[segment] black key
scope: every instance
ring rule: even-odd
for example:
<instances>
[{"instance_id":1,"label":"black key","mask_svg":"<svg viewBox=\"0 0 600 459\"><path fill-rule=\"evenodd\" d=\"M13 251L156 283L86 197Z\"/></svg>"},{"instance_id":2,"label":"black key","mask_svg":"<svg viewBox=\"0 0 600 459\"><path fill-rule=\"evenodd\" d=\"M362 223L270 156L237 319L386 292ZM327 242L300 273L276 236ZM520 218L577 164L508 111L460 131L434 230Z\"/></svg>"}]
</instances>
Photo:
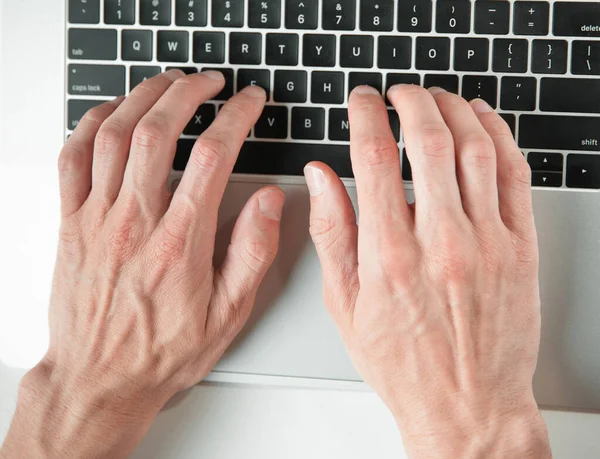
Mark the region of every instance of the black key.
<instances>
[{"instance_id":1,"label":"black key","mask_svg":"<svg viewBox=\"0 0 600 459\"><path fill-rule=\"evenodd\" d=\"M292 66L298 65L299 59L299 36L296 34L288 34L270 33L266 35L266 63L269 65Z\"/></svg>"},{"instance_id":2,"label":"black key","mask_svg":"<svg viewBox=\"0 0 600 459\"><path fill-rule=\"evenodd\" d=\"M116 30L108 29L81 29L71 28L69 31L69 58L74 59L109 60L115 60L117 57L117 34Z\"/></svg>"},{"instance_id":3,"label":"black key","mask_svg":"<svg viewBox=\"0 0 600 459\"><path fill-rule=\"evenodd\" d=\"M600 156L594 155L569 154L567 157L567 161L566 186L572 188L600 189Z\"/></svg>"},{"instance_id":4,"label":"black key","mask_svg":"<svg viewBox=\"0 0 600 459\"><path fill-rule=\"evenodd\" d=\"M479 0L475 2L475 33L480 34L494 34L505 35L509 33L510 15L510 4L508 1L488 0Z\"/></svg>"},{"instance_id":5,"label":"black key","mask_svg":"<svg viewBox=\"0 0 600 459\"><path fill-rule=\"evenodd\" d=\"M180 26L186 26L205 27L207 24L207 0L176 0L175 19L175 23Z\"/></svg>"},{"instance_id":6,"label":"black key","mask_svg":"<svg viewBox=\"0 0 600 459\"><path fill-rule=\"evenodd\" d=\"M443 37L418 37L416 40L416 68L422 70L449 70L450 66L450 39Z\"/></svg>"},{"instance_id":7,"label":"black key","mask_svg":"<svg viewBox=\"0 0 600 459\"><path fill-rule=\"evenodd\" d=\"M198 73L198 69L196 67L180 66L167 66L165 70L167 71L175 69L181 70L183 72L187 75Z\"/></svg>"},{"instance_id":8,"label":"black key","mask_svg":"<svg viewBox=\"0 0 600 459\"><path fill-rule=\"evenodd\" d=\"M157 33L157 60L163 62L188 62L188 48L189 34L185 31L166 31L164 30Z\"/></svg>"},{"instance_id":9,"label":"black key","mask_svg":"<svg viewBox=\"0 0 600 459\"><path fill-rule=\"evenodd\" d=\"M385 94L385 98L387 105L391 105L391 103L387 97L387 93L392 86L399 84L405 84L420 85L420 74L410 74L388 73L386 79Z\"/></svg>"},{"instance_id":10,"label":"black key","mask_svg":"<svg viewBox=\"0 0 600 459\"><path fill-rule=\"evenodd\" d=\"M195 114L183 131L184 135L195 135L199 136L207 129L214 120L216 116L216 110L215 105L211 104L202 104L197 110Z\"/></svg>"},{"instance_id":11,"label":"black key","mask_svg":"<svg viewBox=\"0 0 600 459\"><path fill-rule=\"evenodd\" d=\"M311 140L324 140L325 136L325 110L322 108L294 107L292 110L292 138L296 139Z\"/></svg>"},{"instance_id":12,"label":"black key","mask_svg":"<svg viewBox=\"0 0 600 459\"><path fill-rule=\"evenodd\" d=\"M303 38L303 66L327 67L331 67L335 66L336 60L336 35L326 35L306 34Z\"/></svg>"},{"instance_id":13,"label":"black key","mask_svg":"<svg viewBox=\"0 0 600 459\"><path fill-rule=\"evenodd\" d=\"M541 82L540 101L540 110L544 111L555 112L594 113L600 113L600 79L552 78L542 78Z\"/></svg>"},{"instance_id":14,"label":"black key","mask_svg":"<svg viewBox=\"0 0 600 459\"><path fill-rule=\"evenodd\" d=\"M439 33L460 33L465 34L470 32L471 28L471 0L443 0L436 3L436 31Z\"/></svg>"},{"instance_id":15,"label":"black key","mask_svg":"<svg viewBox=\"0 0 600 459\"><path fill-rule=\"evenodd\" d=\"M398 30L401 32L430 32L432 28L432 0L398 0Z\"/></svg>"},{"instance_id":16,"label":"black key","mask_svg":"<svg viewBox=\"0 0 600 459\"><path fill-rule=\"evenodd\" d=\"M534 152L530 152L527 157L527 160L532 170L532 171L553 172L563 172L563 155L560 153L550 153Z\"/></svg>"},{"instance_id":17,"label":"black key","mask_svg":"<svg viewBox=\"0 0 600 459\"><path fill-rule=\"evenodd\" d=\"M98 24L100 21L100 0L69 0L69 23L88 24Z\"/></svg>"},{"instance_id":18,"label":"black key","mask_svg":"<svg viewBox=\"0 0 600 459\"><path fill-rule=\"evenodd\" d=\"M356 25L356 0L323 0L322 13L322 28L325 30L354 30Z\"/></svg>"},{"instance_id":19,"label":"black key","mask_svg":"<svg viewBox=\"0 0 600 459\"><path fill-rule=\"evenodd\" d=\"M400 141L400 126L398 113L394 110L387 110L390 127L397 143L398 142Z\"/></svg>"},{"instance_id":20,"label":"black key","mask_svg":"<svg viewBox=\"0 0 600 459\"><path fill-rule=\"evenodd\" d=\"M426 74L424 80L424 88L430 88L436 86L445 89L446 91L458 94L459 80L458 75L442 74Z\"/></svg>"},{"instance_id":21,"label":"black key","mask_svg":"<svg viewBox=\"0 0 600 459\"><path fill-rule=\"evenodd\" d=\"M572 50L571 71L573 74L584 75L600 75L600 41L573 41Z\"/></svg>"},{"instance_id":22,"label":"black key","mask_svg":"<svg viewBox=\"0 0 600 459\"><path fill-rule=\"evenodd\" d=\"M120 24L133 25L135 22L135 0L104 0L104 23L109 24Z\"/></svg>"},{"instance_id":23,"label":"black key","mask_svg":"<svg viewBox=\"0 0 600 459\"><path fill-rule=\"evenodd\" d=\"M248 25L252 28L279 28L281 24L281 0L249 0L248 15Z\"/></svg>"},{"instance_id":24,"label":"black key","mask_svg":"<svg viewBox=\"0 0 600 459\"><path fill-rule=\"evenodd\" d=\"M153 54L153 34L151 30L123 30L121 36L121 58L125 61L151 61Z\"/></svg>"},{"instance_id":25,"label":"black key","mask_svg":"<svg viewBox=\"0 0 600 459\"><path fill-rule=\"evenodd\" d=\"M288 135L288 111L287 107L281 106L266 106L263 111L256 124L254 130L255 138L286 139Z\"/></svg>"},{"instance_id":26,"label":"black key","mask_svg":"<svg viewBox=\"0 0 600 459\"><path fill-rule=\"evenodd\" d=\"M406 153L406 149L403 149L402 156L402 164L401 168L402 170L402 179L405 181L412 181L412 170L408 157Z\"/></svg>"},{"instance_id":27,"label":"black key","mask_svg":"<svg viewBox=\"0 0 600 459\"><path fill-rule=\"evenodd\" d=\"M409 69L411 66L412 39L410 37L388 36L380 36L378 39L378 67L386 69Z\"/></svg>"},{"instance_id":28,"label":"black key","mask_svg":"<svg viewBox=\"0 0 600 459\"><path fill-rule=\"evenodd\" d=\"M486 72L489 68L489 40L486 38L455 38L454 63L454 70L461 71Z\"/></svg>"},{"instance_id":29,"label":"black key","mask_svg":"<svg viewBox=\"0 0 600 459\"><path fill-rule=\"evenodd\" d=\"M548 35L549 31L549 5L547 2L535 1L517 1L514 5L513 29L515 34L520 35Z\"/></svg>"},{"instance_id":30,"label":"black key","mask_svg":"<svg viewBox=\"0 0 600 459\"><path fill-rule=\"evenodd\" d=\"M360 30L365 31L393 31L394 9L394 4L393 0L378 0L376 1L362 1L360 5Z\"/></svg>"},{"instance_id":31,"label":"black key","mask_svg":"<svg viewBox=\"0 0 600 459\"><path fill-rule=\"evenodd\" d=\"M539 187L562 187L562 180L563 176L562 172L554 172L532 171L532 186Z\"/></svg>"},{"instance_id":32,"label":"black key","mask_svg":"<svg viewBox=\"0 0 600 459\"><path fill-rule=\"evenodd\" d=\"M267 95L267 100L269 100L270 90L270 71L262 69L239 69L237 73L237 92L250 85L263 87Z\"/></svg>"},{"instance_id":33,"label":"black key","mask_svg":"<svg viewBox=\"0 0 600 459\"><path fill-rule=\"evenodd\" d=\"M513 135L513 137L516 137L516 117L514 114L500 113L500 115L507 124L509 127Z\"/></svg>"},{"instance_id":34,"label":"black key","mask_svg":"<svg viewBox=\"0 0 600 459\"><path fill-rule=\"evenodd\" d=\"M275 70L274 99L276 102L303 103L307 101L307 71L285 70Z\"/></svg>"},{"instance_id":35,"label":"black key","mask_svg":"<svg viewBox=\"0 0 600 459\"><path fill-rule=\"evenodd\" d=\"M528 41L524 39L494 39L493 46L493 59L492 68L494 72L515 73L526 73L528 65Z\"/></svg>"},{"instance_id":36,"label":"black key","mask_svg":"<svg viewBox=\"0 0 600 459\"><path fill-rule=\"evenodd\" d=\"M197 63L225 63L225 34L222 32L194 32L193 37L193 61Z\"/></svg>"},{"instance_id":37,"label":"black key","mask_svg":"<svg viewBox=\"0 0 600 459\"><path fill-rule=\"evenodd\" d=\"M161 73L161 68L157 66L130 66L130 92L139 84L149 78L151 78Z\"/></svg>"},{"instance_id":38,"label":"black key","mask_svg":"<svg viewBox=\"0 0 600 459\"><path fill-rule=\"evenodd\" d=\"M462 84L462 97L469 101L477 98L485 100L492 108L497 108L498 86L498 78L495 76L483 76L467 75L463 77Z\"/></svg>"},{"instance_id":39,"label":"black key","mask_svg":"<svg viewBox=\"0 0 600 459\"><path fill-rule=\"evenodd\" d=\"M336 109L330 109L329 114L329 139L336 141L350 141L350 136L348 114L348 109Z\"/></svg>"},{"instance_id":40,"label":"black key","mask_svg":"<svg viewBox=\"0 0 600 459\"><path fill-rule=\"evenodd\" d=\"M344 85L344 73L340 72L332 72L314 71L312 73L311 94L311 102L318 104L343 104L345 100Z\"/></svg>"},{"instance_id":41,"label":"black key","mask_svg":"<svg viewBox=\"0 0 600 459\"><path fill-rule=\"evenodd\" d=\"M350 71L348 82L348 95L356 86L367 85L377 89L381 94L382 90L382 75L378 73L351 72Z\"/></svg>"},{"instance_id":42,"label":"black key","mask_svg":"<svg viewBox=\"0 0 600 459\"><path fill-rule=\"evenodd\" d=\"M244 24L244 0L212 0L212 25L215 27L242 27Z\"/></svg>"},{"instance_id":43,"label":"black key","mask_svg":"<svg viewBox=\"0 0 600 459\"><path fill-rule=\"evenodd\" d=\"M563 1L554 3L554 15L553 33L557 36L575 36L596 37L600 37L600 3L596 2L587 2Z\"/></svg>"},{"instance_id":44,"label":"black key","mask_svg":"<svg viewBox=\"0 0 600 459\"><path fill-rule=\"evenodd\" d=\"M171 25L171 0L140 0L140 5L139 20L142 25Z\"/></svg>"},{"instance_id":45,"label":"black key","mask_svg":"<svg viewBox=\"0 0 600 459\"><path fill-rule=\"evenodd\" d=\"M535 110L537 100L537 80L532 77L502 77L501 88L500 107L504 110L531 111Z\"/></svg>"},{"instance_id":46,"label":"black key","mask_svg":"<svg viewBox=\"0 0 600 459\"><path fill-rule=\"evenodd\" d=\"M262 35L259 33L251 33L239 32L239 33L230 33L229 63L234 64L257 65L261 63L262 57Z\"/></svg>"},{"instance_id":47,"label":"black key","mask_svg":"<svg viewBox=\"0 0 600 459\"><path fill-rule=\"evenodd\" d=\"M528 149L594 151L600 151L600 117L544 115L520 115L519 120L519 145L523 148Z\"/></svg>"},{"instance_id":48,"label":"black key","mask_svg":"<svg viewBox=\"0 0 600 459\"><path fill-rule=\"evenodd\" d=\"M227 68L203 68L202 71L211 70L215 70L221 72L225 78L225 84L223 90L217 95L212 100L227 100L233 96L234 90L234 73L233 69Z\"/></svg>"},{"instance_id":49,"label":"black key","mask_svg":"<svg viewBox=\"0 0 600 459\"><path fill-rule=\"evenodd\" d=\"M360 35L342 35L340 43L340 67L370 68L373 66L374 40L373 36Z\"/></svg>"},{"instance_id":50,"label":"black key","mask_svg":"<svg viewBox=\"0 0 600 459\"><path fill-rule=\"evenodd\" d=\"M286 0L285 13L285 29L317 29L318 21L318 0Z\"/></svg>"},{"instance_id":51,"label":"black key","mask_svg":"<svg viewBox=\"0 0 600 459\"><path fill-rule=\"evenodd\" d=\"M68 93L75 95L114 96L125 95L125 67L118 65L98 65L76 64L70 64L68 67Z\"/></svg>"},{"instance_id":52,"label":"black key","mask_svg":"<svg viewBox=\"0 0 600 459\"><path fill-rule=\"evenodd\" d=\"M533 73L552 74L565 74L567 71L567 64L568 42L560 40L533 40L532 53L532 63L531 65Z\"/></svg>"},{"instance_id":53,"label":"black key","mask_svg":"<svg viewBox=\"0 0 600 459\"><path fill-rule=\"evenodd\" d=\"M108 101L104 100L84 100L68 99L67 116L67 129L74 130L85 113L92 108Z\"/></svg>"}]
</instances>

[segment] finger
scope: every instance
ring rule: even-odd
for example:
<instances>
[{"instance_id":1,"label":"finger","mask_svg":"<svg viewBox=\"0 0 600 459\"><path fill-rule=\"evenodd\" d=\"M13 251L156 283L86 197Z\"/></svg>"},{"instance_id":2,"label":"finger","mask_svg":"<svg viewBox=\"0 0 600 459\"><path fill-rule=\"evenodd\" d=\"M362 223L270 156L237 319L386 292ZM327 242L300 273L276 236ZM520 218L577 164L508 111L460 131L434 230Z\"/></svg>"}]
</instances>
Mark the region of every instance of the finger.
<instances>
[{"instance_id":1,"label":"finger","mask_svg":"<svg viewBox=\"0 0 600 459\"><path fill-rule=\"evenodd\" d=\"M364 227L368 229L367 234L379 233L393 228L394 234L400 234L409 227L409 213L400 172L399 150L391 130L386 106L379 92L368 86L360 86L350 94L349 105L350 139L352 166L356 181L359 208Z\"/></svg>"},{"instance_id":2,"label":"finger","mask_svg":"<svg viewBox=\"0 0 600 459\"><path fill-rule=\"evenodd\" d=\"M471 104L482 125L489 135L494 143L497 157L497 175L500 215L505 224L510 230L524 238L530 239L535 229L532 204L531 179L531 170L515 141L510 129L504 120L485 102L481 100L476 100Z\"/></svg>"},{"instance_id":3,"label":"finger","mask_svg":"<svg viewBox=\"0 0 600 459\"><path fill-rule=\"evenodd\" d=\"M123 101L125 97L119 97L114 100L97 106L89 110L82 118L60 153L58 163L61 206L61 211L63 216L71 215L81 207L89 195L92 181L92 160L95 138L102 124L117 108Z\"/></svg>"},{"instance_id":4,"label":"finger","mask_svg":"<svg viewBox=\"0 0 600 459\"><path fill-rule=\"evenodd\" d=\"M108 205L112 205L116 198L122 185L124 172L131 146L131 140L134 129L140 120L157 101L174 81L185 74L179 70L172 70L144 81L134 89L121 106L103 124L97 135L94 150L92 182L92 194L94 198L102 200Z\"/></svg>"},{"instance_id":5,"label":"finger","mask_svg":"<svg viewBox=\"0 0 600 459\"><path fill-rule=\"evenodd\" d=\"M205 132L198 138L192 150L186 169L174 195L168 213L173 209L177 213L177 206L191 207L196 212L202 211L203 215L201 219L193 219L195 223L203 225L209 232L206 238L212 245L216 228L218 209L228 180L242 145L251 129L258 119L266 101L266 94L263 89L257 86L248 86L231 98L220 110L215 120Z\"/></svg>"},{"instance_id":6,"label":"finger","mask_svg":"<svg viewBox=\"0 0 600 459\"><path fill-rule=\"evenodd\" d=\"M322 163L314 162L309 164L303 169L311 196L310 233L318 254L322 269L323 287L325 303L336 322L351 316L359 289L358 274L358 228L356 222L356 215L346 189L340 179L329 167Z\"/></svg>"},{"instance_id":7,"label":"finger","mask_svg":"<svg viewBox=\"0 0 600 459\"><path fill-rule=\"evenodd\" d=\"M133 134L131 151L125 174L124 188L137 195L147 207L160 208L164 203L161 197L165 195L167 181L172 167L177 141L185 127L192 118L199 106L220 92L225 82L223 75L216 71L207 71L202 73L189 75L176 81L143 117L135 129Z\"/></svg>"},{"instance_id":8,"label":"finger","mask_svg":"<svg viewBox=\"0 0 600 459\"><path fill-rule=\"evenodd\" d=\"M403 131L406 150L412 169L413 183L418 214L430 215L435 214L442 208L455 212L462 211L462 207L455 168L454 145L452 135L443 118L432 95L426 90L420 87L412 85L395 85L388 92L388 98L398 113Z\"/></svg>"},{"instance_id":9,"label":"finger","mask_svg":"<svg viewBox=\"0 0 600 459\"><path fill-rule=\"evenodd\" d=\"M442 116L453 136L457 166L456 170L462 201L463 208L473 222L487 222L491 220L499 220L498 191L496 176L496 155L494 143L480 122L477 116L467 101L461 97L438 88L433 88L429 90L434 96Z\"/></svg>"},{"instance_id":10,"label":"finger","mask_svg":"<svg viewBox=\"0 0 600 459\"><path fill-rule=\"evenodd\" d=\"M280 225L285 195L278 187L270 186L260 190L251 197L242 210L235 225L230 245L222 265L215 276L215 291L207 319L207 329L220 329L227 323L243 324L249 315L255 299L257 291L264 277L275 258L278 249Z\"/></svg>"}]
</instances>

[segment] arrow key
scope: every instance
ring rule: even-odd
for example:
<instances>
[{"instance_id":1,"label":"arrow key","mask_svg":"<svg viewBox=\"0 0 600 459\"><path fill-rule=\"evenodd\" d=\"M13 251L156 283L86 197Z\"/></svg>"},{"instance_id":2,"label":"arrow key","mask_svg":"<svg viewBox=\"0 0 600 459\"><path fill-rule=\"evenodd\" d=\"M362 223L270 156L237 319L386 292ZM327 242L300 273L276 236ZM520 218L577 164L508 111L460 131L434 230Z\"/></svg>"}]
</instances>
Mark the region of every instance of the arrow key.
<instances>
[{"instance_id":1,"label":"arrow key","mask_svg":"<svg viewBox=\"0 0 600 459\"><path fill-rule=\"evenodd\" d=\"M600 189L600 156L593 155L569 154L567 157L567 174L566 183L567 187L572 188Z\"/></svg>"},{"instance_id":2,"label":"arrow key","mask_svg":"<svg viewBox=\"0 0 600 459\"><path fill-rule=\"evenodd\" d=\"M532 172L532 186L539 187L562 187L562 172Z\"/></svg>"},{"instance_id":3,"label":"arrow key","mask_svg":"<svg viewBox=\"0 0 600 459\"><path fill-rule=\"evenodd\" d=\"M552 153L532 152L528 155L527 159L532 170L532 171L547 172L563 172L563 155L559 153Z\"/></svg>"}]
</instances>

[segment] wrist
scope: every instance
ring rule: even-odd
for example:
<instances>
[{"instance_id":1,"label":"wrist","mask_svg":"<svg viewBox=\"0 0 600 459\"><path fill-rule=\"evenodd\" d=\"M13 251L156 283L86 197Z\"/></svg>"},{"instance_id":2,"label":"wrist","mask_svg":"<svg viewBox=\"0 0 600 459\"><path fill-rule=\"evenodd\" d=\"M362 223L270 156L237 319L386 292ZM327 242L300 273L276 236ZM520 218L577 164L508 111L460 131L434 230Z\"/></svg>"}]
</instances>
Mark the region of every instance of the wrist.
<instances>
[{"instance_id":1,"label":"wrist","mask_svg":"<svg viewBox=\"0 0 600 459\"><path fill-rule=\"evenodd\" d=\"M483 421L473 422L475 418L465 419L458 416L448 423L429 423L427 427L420 432L414 429L406 429L398 422L408 454L411 459L447 459L459 457L463 459L500 459L517 457L525 459L550 459L552 456L549 443L547 428L535 402L525 408L517 410L501 416L495 416Z\"/></svg>"},{"instance_id":2,"label":"wrist","mask_svg":"<svg viewBox=\"0 0 600 459\"><path fill-rule=\"evenodd\" d=\"M85 457L89 458L112 457L127 457L148 429L156 415L168 399L138 391L126 386L120 391L116 387L106 388L96 382L77 378L58 370L46 361L42 362L25 375L20 385L17 406L14 418L0 454L0 459L19 457L27 450L29 456L44 458L54 458Z\"/></svg>"}]
</instances>

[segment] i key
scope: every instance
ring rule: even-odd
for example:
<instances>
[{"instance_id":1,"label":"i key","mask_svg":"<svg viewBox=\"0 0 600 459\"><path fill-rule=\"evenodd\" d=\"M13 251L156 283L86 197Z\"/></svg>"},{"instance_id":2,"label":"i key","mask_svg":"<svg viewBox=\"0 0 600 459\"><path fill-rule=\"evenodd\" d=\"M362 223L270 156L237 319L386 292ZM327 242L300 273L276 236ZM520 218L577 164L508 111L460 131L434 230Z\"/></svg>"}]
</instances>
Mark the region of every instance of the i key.
<instances>
[{"instance_id":1,"label":"i key","mask_svg":"<svg viewBox=\"0 0 600 459\"><path fill-rule=\"evenodd\" d=\"M317 29L318 21L318 0L286 0L285 11L285 25L287 29Z\"/></svg>"},{"instance_id":2,"label":"i key","mask_svg":"<svg viewBox=\"0 0 600 459\"><path fill-rule=\"evenodd\" d=\"M322 13L322 28L325 30L354 30L356 21L356 0L323 0Z\"/></svg>"},{"instance_id":3,"label":"i key","mask_svg":"<svg viewBox=\"0 0 600 459\"><path fill-rule=\"evenodd\" d=\"M432 27L432 0L398 0L398 31L403 32L430 32Z\"/></svg>"},{"instance_id":4,"label":"i key","mask_svg":"<svg viewBox=\"0 0 600 459\"><path fill-rule=\"evenodd\" d=\"M242 27L244 24L244 0L213 0L212 5L212 25L216 27Z\"/></svg>"},{"instance_id":5,"label":"i key","mask_svg":"<svg viewBox=\"0 0 600 459\"><path fill-rule=\"evenodd\" d=\"M251 28L279 28L281 21L281 0L249 0L248 23Z\"/></svg>"},{"instance_id":6,"label":"i key","mask_svg":"<svg viewBox=\"0 0 600 459\"><path fill-rule=\"evenodd\" d=\"M392 31L393 27L393 21L394 5L393 0L373 0L369 1L362 1L360 8L360 30L365 31Z\"/></svg>"},{"instance_id":7,"label":"i key","mask_svg":"<svg viewBox=\"0 0 600 459\"><path fill-rule=\"evenodd\" d=\"M439 1L435 4L437 9L436 16L436 31L442 33L457 33L466 34L470 32L471 28L471 0L446 0L444 1Z\"/></svg>"}]
</instances>

